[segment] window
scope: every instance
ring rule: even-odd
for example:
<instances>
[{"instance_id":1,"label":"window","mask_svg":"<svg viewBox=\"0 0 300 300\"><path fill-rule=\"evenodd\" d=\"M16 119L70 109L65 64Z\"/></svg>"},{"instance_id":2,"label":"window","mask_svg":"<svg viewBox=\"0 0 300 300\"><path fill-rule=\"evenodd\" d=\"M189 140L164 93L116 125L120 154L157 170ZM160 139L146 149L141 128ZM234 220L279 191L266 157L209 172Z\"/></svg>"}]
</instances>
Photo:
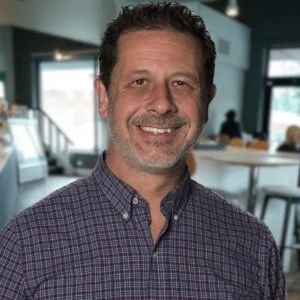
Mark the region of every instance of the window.
<instances>
[{"instance_id":1,"label":"window","mask_svg":"<svg viewBox=\"0 0 300 300\"><path fill-rule=\"evenodd\" d=\"M279 78L286 77L295 77L300 76L300 51L299 47L294 49L274 49L270 50L270 53L268 69L268 77L281 77Z\"/></svg>"},{"instance_id":2,"label":"window","mask_svg":"<svg viewBox=\"0 0 300 300\"><path fill-rule=\"evenodd\" d=\"M296 125L300 126L300 48L296 48L292 49L274 49L270 50L268 69L268 76L266 80L266 101L264 125L265 130L269 132L269 141L276 146L284 140L287 127L291 125Z\"/></svg>"},{"instance_id":3,"label":"window","mask_svg":"<svg viewBox=\"0 0 300 300\"><path fill-rule=\"evenodd\" d=\"M40 95L41 107L54 121L70 139L74 144L72 148L76 151L82 151L86 152L93 151L96 143L95 138L95 97L93 85L95 74L95 64L93 59L88 59L84 60L60 61L41 62L39 66L40 80ZM48 130L45 128L44 132L47 141Z\"/></svg>"}]
</instances>

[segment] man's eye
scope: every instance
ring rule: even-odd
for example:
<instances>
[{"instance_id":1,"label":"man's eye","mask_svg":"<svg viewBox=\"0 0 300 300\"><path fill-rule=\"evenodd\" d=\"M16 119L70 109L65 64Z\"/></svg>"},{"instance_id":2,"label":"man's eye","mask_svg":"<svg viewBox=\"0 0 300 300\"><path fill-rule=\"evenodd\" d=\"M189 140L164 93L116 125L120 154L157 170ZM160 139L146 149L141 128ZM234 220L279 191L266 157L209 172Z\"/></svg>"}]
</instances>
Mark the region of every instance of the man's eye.
<instances>
[{"instance_id":1,"label":"man's eye","mask_svg":"<svg viewBox=\"0 0 300 300\"><path fill-rule=\"evenodd\" d=\"M182 86L186 85L186 83L182 81L175 81L174 84L176 86Z\"/></svg>"},{"instance_id":2,"label":"man's eye","mask_svg":"<svg viewBox=\"0 0 300 300\"><path fill-rule=\"evenodd\" d=\"M144 79L138 79L134 81L134 84L138 86L143 86L146 82L146 80Z\"/></svg>"}]
</instances>

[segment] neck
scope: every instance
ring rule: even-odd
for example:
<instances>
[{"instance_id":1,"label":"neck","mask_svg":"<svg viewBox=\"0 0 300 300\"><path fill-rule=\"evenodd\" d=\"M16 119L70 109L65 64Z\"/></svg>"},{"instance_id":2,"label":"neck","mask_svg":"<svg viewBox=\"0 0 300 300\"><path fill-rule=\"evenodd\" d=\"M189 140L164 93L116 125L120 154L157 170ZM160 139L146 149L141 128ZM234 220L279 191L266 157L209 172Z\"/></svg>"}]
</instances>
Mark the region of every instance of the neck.
<instances>
[{"instance_id":1,"label":"neck","mask_svg":"<svg viewBox=\"0 0 300 300\"><path fill-rule=\"evenodd\" d=\"M158 172L157 173L144 171L145 170L138 169L132 166L123 160L117 160L114 155L108 150L106 157L106 164L111 171L120 179L125 182L135 190L139 195L143 197L150 207L157 205L159 207L161 201L164 196L182 180L184 175L185 169L185 161L180 162L173 168Z\"/></svg>"},{"instance_id":2,"label":"neck","mask_svg":"<svg viewBox=\"0 0 300 300\"><path fill-rule=\"evenodd\" d=\"M155 173L139 169L128 163L117 154L109 149L107 152L106 163L108 167L117 177L125 182L135 190L148 204L151 219L150 230L154 244L157 240L166 220L160 209L161 201L171 189L175 187L183 178L185 169L185 161L181 161L173 168Z\"/></svg>"}]
</instances>

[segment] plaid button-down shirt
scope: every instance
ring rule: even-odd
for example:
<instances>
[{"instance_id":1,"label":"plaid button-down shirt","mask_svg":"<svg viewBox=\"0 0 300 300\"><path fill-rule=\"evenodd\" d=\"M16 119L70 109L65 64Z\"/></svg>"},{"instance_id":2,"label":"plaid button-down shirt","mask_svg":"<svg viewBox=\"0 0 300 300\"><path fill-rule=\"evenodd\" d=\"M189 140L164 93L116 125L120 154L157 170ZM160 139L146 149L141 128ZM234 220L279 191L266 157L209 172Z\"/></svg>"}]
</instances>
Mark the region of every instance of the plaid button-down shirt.
<instances>
[{"instance_id":1,"label":"plaid button-down shirt","mask_svg":"<svg viewBox=\"0 0 300 300\"><path fill-rule=\"evenodd\" d=\"M188 299L284 299L284 280L277 250L270 232L260 221L227 202L216 194L193 181L187 172L183 181L171 191L161 202L161 209L167 220L158 240L154 246L149 228L150 218L149 211L145 202L132 188L122 182L111 173L101 158L90 176L75 182L55 192L34 206L26 210L11 220L2 231L0 237L0 299Z\"/></svg>"}]
</instances>

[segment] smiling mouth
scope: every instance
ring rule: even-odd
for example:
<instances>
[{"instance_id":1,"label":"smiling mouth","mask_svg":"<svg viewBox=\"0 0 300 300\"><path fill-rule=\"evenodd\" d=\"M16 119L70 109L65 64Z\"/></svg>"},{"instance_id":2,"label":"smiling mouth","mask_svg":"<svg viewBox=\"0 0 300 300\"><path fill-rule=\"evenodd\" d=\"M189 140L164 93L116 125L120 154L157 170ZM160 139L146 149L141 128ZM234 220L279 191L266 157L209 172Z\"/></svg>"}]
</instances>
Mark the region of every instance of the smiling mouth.
<instances>
[{"instance_id":1,"label":"smiling mouth","mask_svg":"<svg viewBox=\"0 0 300 300\"><path fill-rule=\"evenodd\" d=\"M160 134L170 133L175 129L173 128L160 128L150 127L140 126L140 128L142 131L152 133L157 135Z\"/></svg>"}]
</instances>

